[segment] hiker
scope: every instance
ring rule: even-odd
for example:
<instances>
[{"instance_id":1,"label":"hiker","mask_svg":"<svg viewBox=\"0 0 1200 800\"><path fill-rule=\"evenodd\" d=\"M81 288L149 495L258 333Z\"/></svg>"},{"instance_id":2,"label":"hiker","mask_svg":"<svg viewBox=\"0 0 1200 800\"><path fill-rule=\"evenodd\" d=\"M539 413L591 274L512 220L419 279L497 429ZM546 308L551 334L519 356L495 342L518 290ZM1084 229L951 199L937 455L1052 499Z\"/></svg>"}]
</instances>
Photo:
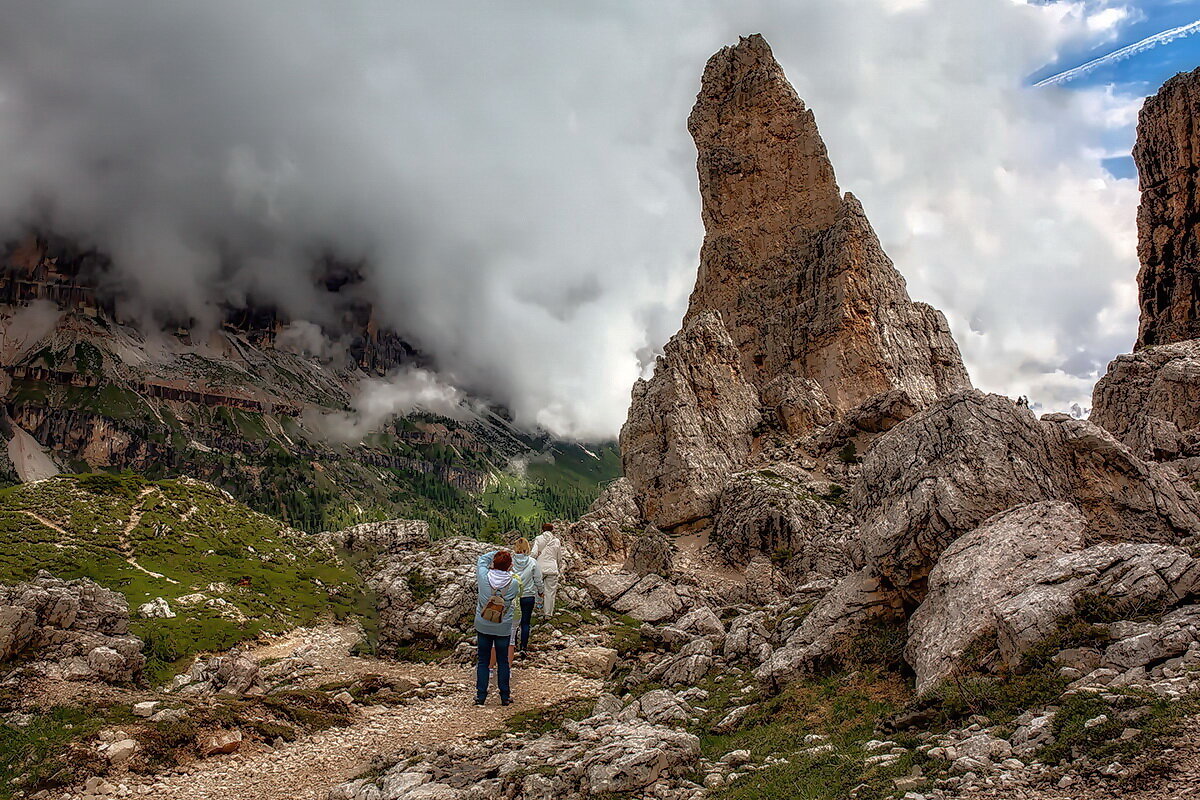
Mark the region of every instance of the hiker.
<instances>
[{"instance_id":1,"label":"hiker","mask_svg":"<svg viewBox=\"0 0 1200 800\"><path fill-rule=\"evenodd\" d=\"M555 534L553 525L545 522L542 526L542 532L534 541L531 554L541 568L544 590L543 612L548 619L554 616L556 592L562 570L561 541Z\"/></svg>"},{"instance_id":2,"label":"hiker","mask_svg":"<svg viewBox=\"0 0 1200 800\"><path fill-rule=\"evenodd\" d=\"M535 604L541 606L544 598L543 575L540 565L530 554L531 547L527 538L519 537L513 545L513 570L520 579L523 589L520 601L520 611L519 626L515 621L512 627L510 649L510 662L517 657L519 635L519 651L523 657L527 650Z\"/></svg>"},{"instance_id":3,"label":"hiker","mask_svg":"<svg viewBox=\"0 0 1200 800\"><path fill-rule=\"evenodd\" d=\"M482 554L477 561L477 580L478 596L475 623L477 634L477 658L476 705L485 705L490 675L489 660L494 651L497 664L497 682L502 705L506 706L511 704L510 685L509 642L512 626L515 601L522 595L522 589L519 577L512 572L512 555L506 549Z\"/></svg>"}]
</instances>

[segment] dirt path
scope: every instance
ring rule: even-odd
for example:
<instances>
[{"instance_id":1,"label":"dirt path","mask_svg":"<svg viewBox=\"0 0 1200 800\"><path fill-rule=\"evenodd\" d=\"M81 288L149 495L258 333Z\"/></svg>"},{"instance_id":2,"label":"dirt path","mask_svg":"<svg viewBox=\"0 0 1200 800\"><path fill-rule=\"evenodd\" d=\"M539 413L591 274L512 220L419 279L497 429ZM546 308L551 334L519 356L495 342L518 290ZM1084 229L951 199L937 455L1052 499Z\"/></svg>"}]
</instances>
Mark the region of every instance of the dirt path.
<instances>
[{"instance_id":1,"label":"dirt path","mask_svg":"<svg viewBox=\"0 0 1200 800\"><path fill-rule=\"evenodd\" d=\"M126 562L138 570L152 577L165 580L172 584L178 584L178 581L148 569L139 564L133 554L133 548L128 539L129 535L139 524L145 512L143 503L146 496L158 490L152 487L147 487L140 492L130 514L130 518L118 536L118 547Z\"/></svg>"},{"instance_id":2,"label":"dirt path","mask_svg":"<svg viewBox=\"0 0 1200 800\"><path fill-rule=\"evenodd\" d=\"M251 653L257 659L286 657L298 653L315 666L312 682L329 682L354 675L381 674L406 677L427 687L448 692L396 706L370 706L359 708L359 718L350 726L326 730L273 749L264 744L229 756L219 756L195 762L185 773L122 781L137 795L176 800L324 800L329 789L365 771L374 756L386 755L407 744L429 744L482 734L501 727L505 719L516 713L547 707L565 700L598 696L602 682L571 673L535 668L513 669L513 706L501 707L493 689L485 708L473 705L474 666L411 664L350 656L349 649L356 637L346 628L299 630Z\"/></svg>"}]
</instances>

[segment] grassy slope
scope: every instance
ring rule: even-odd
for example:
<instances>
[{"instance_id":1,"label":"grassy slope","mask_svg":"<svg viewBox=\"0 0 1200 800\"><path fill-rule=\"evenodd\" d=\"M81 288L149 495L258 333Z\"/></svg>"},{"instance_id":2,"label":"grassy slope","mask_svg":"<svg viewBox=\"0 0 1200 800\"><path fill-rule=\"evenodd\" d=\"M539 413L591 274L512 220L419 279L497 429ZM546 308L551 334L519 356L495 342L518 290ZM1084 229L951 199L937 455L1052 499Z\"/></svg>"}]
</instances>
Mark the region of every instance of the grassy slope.
<instances>
[{"instance_id":1,"label":"grassy slope","mask_svg":"<svg viewBox=\"0 0 1200 800\"><path fill-rule=\"evenodd\" d=\"M174 619L136 620L133 631L147 640L150 679L165 677L175 663L203 650L225 648L263 632L286 630L325 617L370 616L372 604L351 564L341 557L315 548L307 535L296 532L202 484L173 480L147 482L134 476L66 476L0 491L0 583L27 579L43 568L62 578L88 577L125 595L132 608L161 595L180 615ZM177 598L198 592L231 603L245 619L209 607L180 605ZM157 578L127 562L130 556L145 570L163 575ZM128 526L135 513L141 513L137 525Z\"/></svg>"}]
</instances>

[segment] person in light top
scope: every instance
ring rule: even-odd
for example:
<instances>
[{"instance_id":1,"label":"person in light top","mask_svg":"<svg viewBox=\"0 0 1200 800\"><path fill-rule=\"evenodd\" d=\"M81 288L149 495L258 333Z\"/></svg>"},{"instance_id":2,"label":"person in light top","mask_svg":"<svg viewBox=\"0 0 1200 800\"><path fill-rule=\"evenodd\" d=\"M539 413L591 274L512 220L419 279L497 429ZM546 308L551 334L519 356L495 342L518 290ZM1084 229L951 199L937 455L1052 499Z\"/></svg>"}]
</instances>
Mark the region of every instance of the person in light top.
<instances>
[{"instance_id":1,"label":"person in light top","mask_svg":"<svg viewBox=\"0 0 1200 800\"><path fill-rule=\"evenodd\" d=\"M523 592L519 576L512 572L512 555L506 549L482 554L477 561L477 584L478 594L475 624L477 643L476 705L485 705L490 680L489 663L491 655L495 654L497 665L497 682L502 706L511 705L510 682L509 645L516 602Z\"/></svg>"},{"instance_id":2,"label":"person in light top","mask_svg":"<svg viewBox=\"0 0 1200 800\"><path fill-rule=\"evenodd\" d=\"M530 554L531 547L527 538L521 537L515 541L513 548L513 572L517 574L523 586L523 591L520 601L520 611L519 624L514 620L511 634L510 661L517 656L518 649L522 655L527 651L535 605L543 604L543 575L540 565Z\"/></svg>"},{"instance_id":3,"label":"person in light top","mask_svg":"<svg viewBox=\"0 0 1200 800\"><path fill-rule=\"evenodd\" d=\"M545 523L542 527L542 532L534 541L531 554L541 568L544 592L543 608L546 618L554 617L556 592L563 569L561 550L562 543L555 533L553 524Z\"/></svg>"}]
</instances>

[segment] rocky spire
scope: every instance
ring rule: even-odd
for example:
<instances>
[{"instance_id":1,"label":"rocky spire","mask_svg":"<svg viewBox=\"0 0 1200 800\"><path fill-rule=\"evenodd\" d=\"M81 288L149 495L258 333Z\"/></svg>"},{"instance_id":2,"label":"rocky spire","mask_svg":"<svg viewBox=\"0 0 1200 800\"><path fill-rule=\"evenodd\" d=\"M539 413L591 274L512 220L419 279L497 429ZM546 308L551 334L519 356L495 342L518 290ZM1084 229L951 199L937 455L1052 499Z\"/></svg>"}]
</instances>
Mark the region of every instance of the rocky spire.
<instances>
[{"instance_id":1,"label":"rocky spire","mask_svg":"<svg viewBox=\"0 0 1200 800\"><path fill-rule=\"evenodd\" d=\"M698 149L698 170L706 233L698 279L690 301L687 319L705 311L719 312L742 356L745 373L771 406L790 395L843 412L886 390L902 389L920 406L971 385L943 315L930 307L910 300L903 279L884 253L856 198L842 197L813 115L794 91L761 35L753 35L715 54L708 62L689 124ZM813 383L826 397L812 395Z\"/></svg>"},{"instance_id":2,"label":"rocky spire","mask_svg":"<svg viewBox=\"0 0 1200 800\"><path fill-rule=\"evenodd\" d=\"M811 433L885 392L910 411L971 385L942 314L909 298L903 280L885 255L857 199L841 194L813 116L792 88L762 37L754 34L710 58L688 126L696 142L705 237L698 276L681 332L669 343L651 381L638 381L621 443L624 470L645 518L664 530L711 518L724 483L750 458L760 426L772 421L795 437ZM774 412L760 421L760 406Z\"/></svg>"},{"instance_id":3,"label":"rocky spire","mask_svg":"<svg viewBox=\"0 0 1200 800\"><path fill-rule=\"evenodd\" d=\"M1196 180L1200 164L1200 131L1196 123L1200 116L1200 69L1170 78L1156 95L1147 99L1140 114L1133 156L1139 171L1142 196L1138 214L1140 272L1138 276L1141 312L1137 348L1200 338L1200 183Z\"/></svg>"}]
</instances>

